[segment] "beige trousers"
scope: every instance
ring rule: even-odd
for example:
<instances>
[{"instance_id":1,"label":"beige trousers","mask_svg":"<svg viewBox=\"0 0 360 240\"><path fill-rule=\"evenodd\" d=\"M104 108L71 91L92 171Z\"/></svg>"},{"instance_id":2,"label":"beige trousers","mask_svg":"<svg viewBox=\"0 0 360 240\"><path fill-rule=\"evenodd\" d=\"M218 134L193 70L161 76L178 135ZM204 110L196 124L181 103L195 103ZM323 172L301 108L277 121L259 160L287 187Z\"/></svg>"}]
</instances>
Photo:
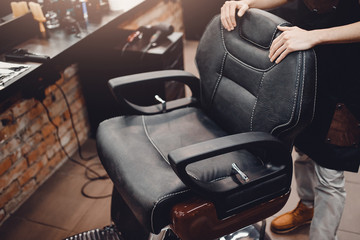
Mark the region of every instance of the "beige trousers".
<instances>
[{"instance_id":1,"label":"beige trousers","mask_svg":"<svg viewBox=\"0 0 360 240\"><path fill-rule=\"evenodd\" d=\"M337 240L336 233L338 229L344 208L346 196L345 187L345 181L344 172L325 168L317 164L305 154L294 148L293 154L295 175L297 186L297 191L302 203L310 207L314 206L314 216L310 226L310 232L309 236L310 240Z\"/></svg>"}]
</instances>

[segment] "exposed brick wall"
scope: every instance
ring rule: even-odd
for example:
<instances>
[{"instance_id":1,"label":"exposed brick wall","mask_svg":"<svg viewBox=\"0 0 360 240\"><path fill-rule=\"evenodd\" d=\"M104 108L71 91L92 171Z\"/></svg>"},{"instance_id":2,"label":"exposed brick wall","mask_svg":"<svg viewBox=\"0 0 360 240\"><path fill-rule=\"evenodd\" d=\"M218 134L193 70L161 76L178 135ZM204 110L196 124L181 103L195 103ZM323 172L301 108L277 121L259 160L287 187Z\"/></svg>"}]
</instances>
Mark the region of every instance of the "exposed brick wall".
<instances>
[{"instance_id":1,"label":"exposed brick wall","mask_svg":"<svg viewBox=\"0 0 360 240\"><path fill-rule=\"evenodd\" d=\"M132 30L136 29L140 26L147 25L154 25L162 22L174 25L174 31L183 32L184 27L183 24L183 18L182 11L181 0L168 0L166 1L161 1L153 8L149 9L145 12L141 12L138 16L134 16L134 18L119 25L119 28L128 29Z\"/></svg>"},{"instance_id":2,"label":"exposed brick wall","mask_svg":"<svg viewBox=\"0 0 360 240\"><path fill-rule=\"evenodd\" d=\"M4 220L8 214L18 207L21 203L67 159L61 148L56 136L56 129L49 121L45 110L43 106L38 100L32 99L23 99L19 97L18 99L12 99L13 104L0 114L0 222ZM89 134L89 127L85 103L78 78L76 65L68 67L61 75L61 78L55 82L63 89L69 102L76 129L81 143L84 143ZM70 114L63 96L56 85L51 85L45 91L45 99L42 101L49 111L54 123L59 127L59 134L63 145L69 154L73 154L77 149L77 144L70 120Z\"/></svg>"},{"instance_id":3,"label":"exposed brick wall","mask_svg":"<svg viewBox=\"0 0 360 240\"><path fill-rule=\"evenodd\" d=\"M57 140L55 127L51 124L41 103L34 99L23 99L20 94L14 94L12 98L0 103L0 226L9 215L26 199L59 167L67 160ZM62 72L61 77L57 82L65 92L70 103L75 125L81 144L87 140L90 131L85 103L77 73L76 65L72 65ZM66 150L71 156L77 149L77 145L70 121L70 114L60 91L54 84L45 89L45 98L43 102L49 110L54 123L59 126L59 135ZM143 12L137 16L133 16L132 20L124 23L119 28L135 29L142 25L151 25L164 22L174 25L175 31L183 31L181 4L180 0L159 1L156 6Z\"/></svg>"}]
</instances>

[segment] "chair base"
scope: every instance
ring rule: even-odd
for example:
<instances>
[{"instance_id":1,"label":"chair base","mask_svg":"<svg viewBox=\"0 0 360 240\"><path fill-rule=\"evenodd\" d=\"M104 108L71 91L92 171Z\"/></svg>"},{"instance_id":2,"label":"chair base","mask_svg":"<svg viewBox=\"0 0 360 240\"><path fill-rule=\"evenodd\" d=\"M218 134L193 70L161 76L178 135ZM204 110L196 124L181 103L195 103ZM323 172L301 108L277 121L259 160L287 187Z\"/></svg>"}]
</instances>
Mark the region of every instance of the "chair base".
<instances>
[{"instance_id":1,"label":"chair base","mask_svg":"<svg viewBox=\"0 0 360 240\"><path fill-rule=\"evenodd\" d=\"M102 229L95 229L87 231L68 237L63 240L124 240L124 239L121 235L114 224L109 226L106 226Z\"/></svg>"},{"instance_id":2,"label":"chair base","mask_svg":"<svg viewBox=\"0 0 360 240\"><path fill-rule=\"evenodd\" d=\"M248 239L257 240L271 240L271 238L265 233L261 233L262 229L259 224L254 224L245 227L232 233L217 239L218 240L250 240ZM159 235L151 235L148 240L182 240L176 236L170 228L167 228L162 231Z\"/></svg>"},{"instance_id":3,"label":"chair base","mask_svg":"<svg viewBox=\"0 0 360 240\"><path fill-rule=\"evenodd\" d=\"M91 230L74 235L63 240L76 240L74 239L83 240L81 239L88 240L125 240L118 231L115 225L110 225L112 226L107 226L102 229L97 229ZM245 240L249 239L256 240L271 240L269 236L266 233L263 237L260 231L260 227L257 223L243 228L235 232L217 239L220 240L239 240L243 239ZM170 228L164 230L158 235L151 235L148 240L181 240L174 234Z\"/></svg>"},{"instance_id":4,"label":"chair base","mask_svg":"<svg viewBox=\"0 0 360 240\"><path fill-rule=\"evenodd\" d=\"M183 240L192 240L196 239L211 240L219 238L231 232L234 232L249 225L262 220L276 213L284 206L288 199L290 194L290 190L289 192L281 196L252 208L248 209L230 217L223 219L218 219L214 205L210 202L202 199L193 199L183 203L177 204L172 211L172 223L170 226L179 238Z\"/></svg>"},{"instance_id":5,"label":"chair base","mask_svg":"<svg viewBox=\"0 0 360 240\"><path fill-rule=\"evenodd\" d=\"M265 233L263 236L260 229L260 227L258 224L254 224L243 228L235 232L225 236L224 236L218 239L221 240L246 240L250 239L255 240L271 240L271 238Z\"/></svg>"}]
</instances>

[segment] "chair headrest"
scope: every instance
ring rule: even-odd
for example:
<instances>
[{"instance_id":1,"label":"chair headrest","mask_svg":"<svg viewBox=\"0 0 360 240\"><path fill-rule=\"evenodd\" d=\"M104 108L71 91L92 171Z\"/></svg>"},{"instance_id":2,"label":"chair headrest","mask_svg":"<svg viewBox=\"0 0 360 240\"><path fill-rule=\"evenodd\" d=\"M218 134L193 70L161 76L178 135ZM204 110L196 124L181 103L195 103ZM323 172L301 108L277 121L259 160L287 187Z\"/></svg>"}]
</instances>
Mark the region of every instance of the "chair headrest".
<instances>
[{"instance_id":1,"label":"chair headrest","mask_svg":"<svg viewBox=\"0 0 360 240\"><path fill-rule=\"evenodd\" d=\"M230 132L263 131L272 132L287 128L298 121L294 117L295 109L312 116L313 106L308 106L309 112L304 111L304 107L296 108L297 103L294 99L301 95L298 88L306 85L308 93L303 96L311 97L309 102L314 102L313 96L316 77L316 58L313 50L291 52L279 65L269 60L269 49L274 39L280 35L281 31L277 29L279 25L292 26L287 21L268 12L257 9L249 9L243 16L237 19L237 27L232 31L228 31L224 28L218 15L209 23L199 43L196 56L196 61L201 81L201 104L222 127ZM293 136L294 131L287 131L286 134L282 133L284 137Z\"/></svg>"},{"instance_id":2,"label":"chair headrest","mask_svg":"<svg viewBox=\"0 0 360 240\"><path fill-rule=\"evenodd\" d=\"M276 36L278 32L277 27L279 25L287 26L291 26L291 24L276 16L267 12L256 9L249 9L243 17L237 19L239 27L238 30L241 37L246 40L261 47L266 49L270 48L272 42ZM259 14L263 16L259 19ZM256 29L256 31L253 30Z\"/></svg>"},{"instance_id":3,"label":"chair headrest","mask_svg":"<svg viewBox=\"0 0 360 240\"><path fill-rule=\"evenodd\" d=\"M275 65L268 57L270 47L273 40L282 33L276 28L280 25L285 26L292 26L287 21L268 12L257 9L249 9L243 16L237 19L237 25L234 31L227 32L221 24L221 30L222 40L225 51L235 58L248 65L260 70L267 70ZM212 31L216 31L217 26L209 26L212 28L216 28Z\"/></svg>"}]
</instances>

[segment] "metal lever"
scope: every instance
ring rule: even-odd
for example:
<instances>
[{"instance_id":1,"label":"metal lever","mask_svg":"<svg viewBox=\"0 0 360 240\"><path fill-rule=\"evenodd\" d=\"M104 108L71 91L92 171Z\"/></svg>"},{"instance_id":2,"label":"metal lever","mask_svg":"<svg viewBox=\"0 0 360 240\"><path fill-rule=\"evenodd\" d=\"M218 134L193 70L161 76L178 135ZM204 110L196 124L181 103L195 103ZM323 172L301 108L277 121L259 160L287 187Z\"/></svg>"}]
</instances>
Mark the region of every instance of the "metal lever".
<instances>
[{"instance_id":1,"label":"metal lever","mask_svg":"<svg viewBox=\"0 0 360 240\"><path fill-rule=\"evenodd\" d=\"M243 172L242 172L236 164L237 163L232 163L232 167L241 177L245 182L248 182L249 180L248 176Z\"/></svg>"},{"instance_id":2,"label":"metal lever","mask_svg":"<svg viewBox=\"0 0 360 240\"><path fill-rule=\"evenodd\" d=\"M166 110L166 101L165 101L160 97L157 95L155 95L155 99L162 104L162 112L166 112L167 108Z\"/></svg>"}]
</instances>

